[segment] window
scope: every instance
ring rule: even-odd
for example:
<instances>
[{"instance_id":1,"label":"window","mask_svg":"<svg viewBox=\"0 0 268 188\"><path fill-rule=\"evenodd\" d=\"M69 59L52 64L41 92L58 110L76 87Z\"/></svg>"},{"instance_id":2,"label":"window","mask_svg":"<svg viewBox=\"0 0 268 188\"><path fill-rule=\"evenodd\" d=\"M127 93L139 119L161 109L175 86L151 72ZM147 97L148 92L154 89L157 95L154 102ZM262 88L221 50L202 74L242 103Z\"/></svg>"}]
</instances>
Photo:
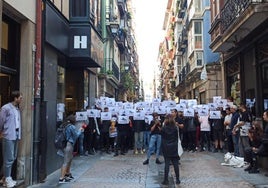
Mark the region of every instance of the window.
<instances>
[{"instance_id":1,"label":"window","mask_svg":"<svg viewBox=\"0 0 268 188\"><path fill-rule=\"evenodd\" d=\"M195 21L197 22L194 22L194 48L197 49L202 49L202 25L201 23L203 22L199 21Z\"/></svg>"},{"instance_id":2,"label":"window","mask_svg":"<svg viewBox=\"0 0 268 188\"><path fill-rule=\"evenodd\" d=\"M202 10L202 0L196 0L194 1L195 3L195 11L197 12L201 12Z\"/></svg>"},{"instance_id":3,"label":"window","mask_svg":"<svg viewBox=\"0 0 268 188\"><path fill-rule=\"evenodd\" d=\"M198 66L202 66L203 64L203 52L196 52L195 54L196 58L195 56L196 61L196 65Z\"/></svg>"}]
</instances>

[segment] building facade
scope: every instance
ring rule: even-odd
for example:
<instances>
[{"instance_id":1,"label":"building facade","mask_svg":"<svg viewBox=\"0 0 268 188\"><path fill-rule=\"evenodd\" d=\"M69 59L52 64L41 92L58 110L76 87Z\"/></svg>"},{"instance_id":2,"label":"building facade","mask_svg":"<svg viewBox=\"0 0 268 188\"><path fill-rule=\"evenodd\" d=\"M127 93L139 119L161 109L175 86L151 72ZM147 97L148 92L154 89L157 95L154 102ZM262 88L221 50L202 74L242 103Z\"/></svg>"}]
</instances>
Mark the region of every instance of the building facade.
<instances>
[{"instance_id":1,"label":"building facade","mask_svg":"<svg viewBox=\"0 0 268 188\"><path fill-rule=\"evenodd\" d=\"M224 90L227 96L232 96L237 104L242 103L246 103L246 101L251 101L253 105L249 106L256 117L261 117L264 109L267 109L268 105L267 98L268 98L267 69L268 65L267 60L267 32L266 28L268 23L268 0L255 1L251 0L239 1L219 1L211 0L210 2L212 11L211 18L212 20L210 32L211 36L211 42L210 46L213 51L221 53L221 61L224 71L224 80L226 81L224 84Z\"/></svg>"},{"instance_id":2,"label":"building facade","mask_svg":"<svg viewBox=\"0 0 268 188\"><path fill-rule=\"evenodd\" d=\"M182 99L197 99L200 104L212 102L213 96L224 96L223 93L222 72L220 62L219 53L213 53L209 47L210 41L210 36L208 33L208 29L210 25L210 5L209 1L188 1L184 0L178 1L169 0L167 5L166 16L164 23L164 28L166 31L166 36L165 41L160 49L160 54L162 54L161 63L162 74L160 78L164 78L162 81L162 94L169 99L175 98Z\"/></svg>"},{"instance_id":3,"label":"building facade","mask_svg":"<svg viewBox=\"0 0 268 188\"><path fill-rule=\"evenodd\" d=\"M16 90L20 90L23 94L23 103L21 104L23 125L22 134L22 140L20 143L20 148L17 160L12 171L12 177L19 179L29 179L30 174L32 174L31 165L31 159L30 155L32 146L32 141L31 137L33 129L33 118L34 110L33 112L34 84L34 71L36 47L35 43L36 21L36 4L34 0L30 0L25 2L19 1L20 2L7 0L5 1L0 1L0 17L1 21L0 30L1 51L0 72L0 106L1 106L11 101L10 96L11 91ZM0 154L1 162L2 160L2 148Z\"/></svg>"},{"instance_id":4,"label":"building facade","mask_svg":"<svg viewBox=\"0 0 268 188\"><path fill-rule=\"evenodd\" d=\"M138 97L139 87L138 57L135 45L135 33L132 27L129 10L131 3L124 0L43 0L20 2L6 0L0 1L1 21L0 35L1 47L0 80L0 107L8 102L11 90L19 90L23 93L22 116L22 138L20 145L18 159L12 173L13 178L21 180L25 186L43 181L47 175L58 169L62 163L62 158L56 154L57 152L53 146L56 127L66 116L79 110L94 106L96 97L109 96L119 100L119 92L121 87L127 88L121 92L128 99L124 93L129 90L124 84L123 79L125 73L124 66L130 68L128 73L133 81L131 88Z\"/></svg>"}]
</instances>

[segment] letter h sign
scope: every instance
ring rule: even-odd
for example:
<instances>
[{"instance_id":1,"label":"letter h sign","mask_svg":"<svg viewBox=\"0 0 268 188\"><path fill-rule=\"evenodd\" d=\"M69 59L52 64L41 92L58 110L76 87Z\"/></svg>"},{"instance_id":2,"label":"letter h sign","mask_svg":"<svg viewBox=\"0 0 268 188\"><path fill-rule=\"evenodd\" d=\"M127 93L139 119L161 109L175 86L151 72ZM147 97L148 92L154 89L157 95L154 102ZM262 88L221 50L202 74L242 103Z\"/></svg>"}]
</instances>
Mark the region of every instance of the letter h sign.
<instances>
[{"instance_id":1,"label":"letter h sign","mask_svg":"<svg viewBox=\"0 0 268 188\"><path fill-rule=\"evenodd\" d=\"M74 36L74 49L87 49L87 36Z\"/></svg>"}]
</instances>

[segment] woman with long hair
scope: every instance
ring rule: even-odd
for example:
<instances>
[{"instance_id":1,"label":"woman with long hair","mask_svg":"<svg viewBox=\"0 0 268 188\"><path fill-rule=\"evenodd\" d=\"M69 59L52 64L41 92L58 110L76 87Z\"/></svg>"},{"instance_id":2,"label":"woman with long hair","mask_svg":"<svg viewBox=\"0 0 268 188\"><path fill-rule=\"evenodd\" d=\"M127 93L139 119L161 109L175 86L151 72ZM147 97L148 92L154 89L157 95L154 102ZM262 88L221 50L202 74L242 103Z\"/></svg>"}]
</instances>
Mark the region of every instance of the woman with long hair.
<instances>
[{"instance_id":1,"label":"woman with long hair","mask_svg":"<svg viewBox=\"0 0 268 188\"><path fill-rule=\"evenodd\" d=\"M164 185L168 185L168 178L170 162L172 162L176 176L176 184L180 184L179 169L179 160L180 158L178 154L178 136L179 130L177 126L173 116L169 114L165 117L163 129L161 129L162 141L161 145L164 158L165 162L164 177L164 181L161 183Z\"/></svg>"}]
</instances>

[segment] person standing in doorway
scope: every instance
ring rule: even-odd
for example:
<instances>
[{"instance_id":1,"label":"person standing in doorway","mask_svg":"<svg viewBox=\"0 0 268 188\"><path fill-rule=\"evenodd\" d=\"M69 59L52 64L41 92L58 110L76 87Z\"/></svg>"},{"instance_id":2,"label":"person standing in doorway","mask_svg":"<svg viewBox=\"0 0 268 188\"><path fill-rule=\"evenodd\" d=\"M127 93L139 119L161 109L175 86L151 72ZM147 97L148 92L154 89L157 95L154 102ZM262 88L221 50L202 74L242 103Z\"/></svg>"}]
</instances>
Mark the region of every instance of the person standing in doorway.
<instances>
[{"instance_id":1,"label":"person standing in doorway","mask_svg":"<svg viewBox=\"0 0 268 188\"><path fill-rule=\"evenodd\" d=\"M11 176L12 165L17 157L18 146L18 142L21 138L21 114L19 106L22 101L22 93L18 91L14 91L11 93L11 97L12 101L3 106L0 111L0 132L2 133L3 139L3 145L2 149L4 150L2 151L3 157L3 168L5 180L6 187L13 187L16 185L16 181L13 180Z\"/></svg>"}]
</instances>

